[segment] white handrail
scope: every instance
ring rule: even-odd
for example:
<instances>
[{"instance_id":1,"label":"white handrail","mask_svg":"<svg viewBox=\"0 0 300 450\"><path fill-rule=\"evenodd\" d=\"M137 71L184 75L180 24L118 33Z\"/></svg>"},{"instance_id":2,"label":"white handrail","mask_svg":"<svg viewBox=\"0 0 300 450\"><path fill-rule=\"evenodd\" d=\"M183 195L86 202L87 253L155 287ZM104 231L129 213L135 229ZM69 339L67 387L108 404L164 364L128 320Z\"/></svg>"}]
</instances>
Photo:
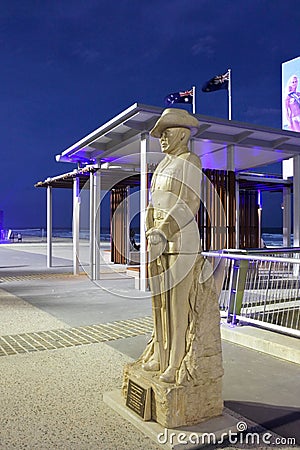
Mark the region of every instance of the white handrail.
<instances>
[{"instance_id":1,"label":"white handrail","mask_svg":"<svg viewBox=\"0 0 300 450\"><path fill-rule=\"evenodd\" d=\"M276 257L262 256L257 256L253 254L249 255L250 254L238 254L218 252L203 252L200 254L207 257L222 258L238 260L238 259L243 260L248 260L276 262L280 262L293 263L300 264L300 259L297 258ZM299 257L300 258L300 254Z\"/></svg>"}]
</instances>

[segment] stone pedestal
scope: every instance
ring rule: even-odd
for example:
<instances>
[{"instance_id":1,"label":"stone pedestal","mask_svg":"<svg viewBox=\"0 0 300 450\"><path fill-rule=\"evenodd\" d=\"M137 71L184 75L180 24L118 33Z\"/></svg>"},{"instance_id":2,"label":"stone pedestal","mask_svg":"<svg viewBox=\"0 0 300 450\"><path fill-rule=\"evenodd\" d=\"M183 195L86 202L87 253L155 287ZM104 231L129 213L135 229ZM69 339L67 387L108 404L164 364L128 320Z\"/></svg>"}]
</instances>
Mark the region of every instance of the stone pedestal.
<instances>
[{"instance_id":1,"label":"stone pedestal","mask_svg":"<svg viewBox=\"0 0 300 450\"><path fill-rule=\"evenodd\" d=\"M159 381L158 377L159 373L152 373L146 372L135 364L127 364L124 369L124 379L122 392L125 399L127 398L128 380L132 381L145 390L151 389L151 416L147 417L152 420L167 428L175 428L186 425L194 425L214 417L221 415L223 410L222 391L222 386L221 377L207 380L203 379L202 383L196 386L191 383L185 386L170 384Z\"/></svg>"},{"instance_id":2,"label":"stone pedestal","mask_svg":"<svg viewBox=\"0 0 300 450\"><path fill-rule=\"evenodd\" d=\"M192 426L184 426L177 428L169 428L163 427L155 421L144 421L129 408L125 405L125 401L121 394L120 390L115 390L111 392L104 393L103 400L106 404L134 426L157 445L163 445L162 449L175 450L186 450L197 449L204 447L210 446L214 444L213 448L220 448L215 445L221 445L228 435L239 432L238 423L242 420L247 423L248 420L240 417L236 418L234 413L224 408L222 415L208 420ZM132 448L136 448L133 442Z\"/></svg>"}]
</instances>

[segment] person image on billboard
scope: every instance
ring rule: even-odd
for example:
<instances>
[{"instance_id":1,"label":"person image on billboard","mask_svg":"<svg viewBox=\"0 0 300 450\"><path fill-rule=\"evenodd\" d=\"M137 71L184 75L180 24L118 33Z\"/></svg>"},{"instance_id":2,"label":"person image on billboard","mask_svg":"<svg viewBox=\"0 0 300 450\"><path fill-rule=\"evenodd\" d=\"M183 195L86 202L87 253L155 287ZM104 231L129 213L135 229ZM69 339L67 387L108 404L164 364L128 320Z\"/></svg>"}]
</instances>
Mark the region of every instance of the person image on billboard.
<instances>
[{"instance_id":1,"label":"person image on billboard","mask_svg":"<svg viewBox=\"0 0 300 450\"><path fill-rule=\"evenodd\" d=\"M292 131L300 132L300 92L296 89L298 89L298 83L299 81L297 75L292 75L289 79L286 86L285 101L285 109L288 125L287 123L287 128Z\"/></svg>"}]
</instances>

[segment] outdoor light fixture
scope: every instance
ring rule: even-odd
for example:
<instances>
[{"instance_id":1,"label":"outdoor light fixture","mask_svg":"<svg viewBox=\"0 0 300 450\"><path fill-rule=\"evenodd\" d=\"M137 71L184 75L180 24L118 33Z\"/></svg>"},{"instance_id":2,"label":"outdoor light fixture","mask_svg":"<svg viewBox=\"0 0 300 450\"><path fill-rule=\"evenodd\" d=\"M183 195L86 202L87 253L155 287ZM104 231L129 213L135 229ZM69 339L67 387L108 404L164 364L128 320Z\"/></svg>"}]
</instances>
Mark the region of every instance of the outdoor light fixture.
<instances>
[{"instance_id":1,"label":"outdoor light fixture","mask_svg":"<svg viewBox=\"0 0 300 450\"><path fill-rule=\"evenodd\" d=\"M104 162L106 163L101 164L101 169L122 169L122 166L118 165L113 165L108 162Z\"/></svg>"}]
</instances>

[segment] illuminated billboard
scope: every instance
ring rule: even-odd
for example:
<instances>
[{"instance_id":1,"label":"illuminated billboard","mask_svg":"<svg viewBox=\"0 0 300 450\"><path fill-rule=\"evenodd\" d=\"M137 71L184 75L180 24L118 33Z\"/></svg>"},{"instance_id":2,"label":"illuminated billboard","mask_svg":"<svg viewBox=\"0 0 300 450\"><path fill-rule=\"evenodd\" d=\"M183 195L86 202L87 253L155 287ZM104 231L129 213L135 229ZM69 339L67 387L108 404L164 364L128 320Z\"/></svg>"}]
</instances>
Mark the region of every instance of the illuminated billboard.
<instances>
[{"instance_id":1,"label":"illuminated billboard","mask_svg":"<svg viewBox=\"0 0 300 450\"><path fill-rule=\"evenodd\" d=\"M286 62L282 64L282 128L285 130L300 132L300 56L294 59Z\"/></svg>"}]
</instances>

